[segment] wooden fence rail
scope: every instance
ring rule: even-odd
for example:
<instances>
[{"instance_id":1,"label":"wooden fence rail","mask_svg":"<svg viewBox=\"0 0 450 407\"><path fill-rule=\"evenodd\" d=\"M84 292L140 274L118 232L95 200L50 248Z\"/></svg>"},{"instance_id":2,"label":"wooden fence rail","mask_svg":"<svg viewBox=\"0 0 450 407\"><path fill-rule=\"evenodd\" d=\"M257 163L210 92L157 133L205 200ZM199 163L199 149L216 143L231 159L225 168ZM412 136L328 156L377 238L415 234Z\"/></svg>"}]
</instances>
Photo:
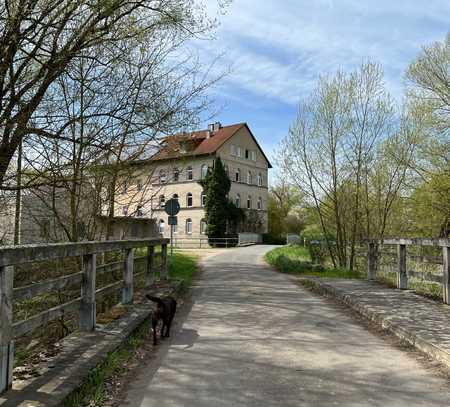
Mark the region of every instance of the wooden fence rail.
<instances>
[{"instance_id":1,"label":"wooden fence rail","mask_svg":"<svg viewBox=\"0 0 450 407\"><path fill-rule=\"evenodd\" d=\"M397 287L400 289L408 289L408 275L415 277L421 277L434 282L438 282L437 276L428 276L429 273L421 273L407 270L406 264L407 252L407 246L433 246L442 248L442 266L443 272L440 281L442 284L443 302L450 305L450 239L445 238L435 239L408 239L401 238L395 239L369 240L367 246L367 275L369 280L376 280L378 249L380 245L395 245L397 248Z\"/></svg>"},{"instance_id":2,"label":"wooden fence rail","mask_svg":"<svg viewBox=\"0 0 450 407\"><path fill-rule=\"evenodd\" d=\"M122 303L128 304L133 302L134 263L138 261L147 263L145 270L147 287L155 281L155 270L154 266L155 246L161 246L161 258L160 279L167 279L167 249L168 239L158 238L113 241L65 243L0 247L0 394L11 387L12 383L14 352L14 339L26 334L68 312L77 312L79 317L79 326L81 331L91 331L95 329L96 323L96 300L110 293L122 288ZM53 279L21 287L14 288L14 266L29 263L60 259L78 256L82 257L82 270L78 272ZM13 301L26 300L42 294L78 284L81 288L79 297L39 313L27 319L13 322ZM110 273L116 271L123 271L123 279L100 288L96 288L96 276L103 274ZM97 254L113 251L123 251L125 260L97 266ZM134 248L147 248L146 256L134 258Z\"/></svg>"}]
</instances>

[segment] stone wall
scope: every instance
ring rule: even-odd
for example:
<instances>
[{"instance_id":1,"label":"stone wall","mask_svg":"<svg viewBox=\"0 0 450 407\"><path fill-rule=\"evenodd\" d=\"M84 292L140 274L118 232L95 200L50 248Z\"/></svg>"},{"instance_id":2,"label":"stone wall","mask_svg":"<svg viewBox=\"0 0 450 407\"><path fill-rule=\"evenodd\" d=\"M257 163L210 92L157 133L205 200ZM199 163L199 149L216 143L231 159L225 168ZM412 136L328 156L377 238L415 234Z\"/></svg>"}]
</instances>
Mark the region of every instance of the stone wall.
<instances>
[{"instance_id":1,"label":"stone wall","mask_svg":"<svg viewBox=\"0 0 450 407\"><path fill-rule=\"evenodd\" d=\"M115 217L111 219L105 216L99 216L97 220L103 231L107 231L107 225L110 225L111 234L108 238L111 240L120 240L130 238L138 238L140 239L152 237L158 237L159 233L157 228L155 219L134 218L126 217ZM102 239L107 238L103 234Z\"/></svg>"}]
</instances>

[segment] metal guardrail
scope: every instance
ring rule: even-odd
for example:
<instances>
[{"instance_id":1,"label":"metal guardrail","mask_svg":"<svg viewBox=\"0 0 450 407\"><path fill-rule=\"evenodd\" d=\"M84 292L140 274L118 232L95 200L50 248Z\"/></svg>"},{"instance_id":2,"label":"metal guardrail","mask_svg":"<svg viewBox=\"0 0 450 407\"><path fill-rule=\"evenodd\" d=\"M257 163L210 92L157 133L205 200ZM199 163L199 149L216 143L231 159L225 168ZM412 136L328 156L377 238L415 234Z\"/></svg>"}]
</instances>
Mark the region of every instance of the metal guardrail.
<instances>
[{"instance_id":1,"label":"metal guardrail","mask_svg":"<svg viewBox=\"0 0 450 407\"><path fill-rule=\"evenodd\" d=\"M262 236L258 234L254 233L240 233L238 237L232 238L210 238L206 236L190 237L180 237L174 236L173 239L174 248L197 249L197 248L201 249L215 247L231 248L231 247L252 245L257 244L262 242Z\"/></svg>"},{"instance_id":2,"label":"metal guardrail","mask_svg":"<svg viewBox=\"0 0 450 407\"><path fill-rule=\"evenodd\" d=\"M407 253L407 246L433 246L442 248L442 267L443 273L441 278L443 302L450 305L450 239L446 238L432 239L412 238L399 238L395 239L367 240L367 274L369 280L376 280L378 257L378 247L381 245L393 245L397 246L397 287L400 289L408 289L408 274L412 277L421 277L429 280L433 282L439 282L435 275L429 277L428 273L423 273L407 271L406 263Z\"/></svg>"},{"instance_id":3,"label":"metal guardrail","mask_svg":"<svg viewBox=\"0 0 450 407\"><path fill-rule=\"evenodd\" d=\"M122 303L127 304L133 302L133 279L136 275L133 270L135 261L145 261L147 265L145 272L147 286L151 285L155 278L154 258L155 254L155 246L161 246L161 256L160 279L167 279L167 249L168 239L158 238L110 241L10 246L0 248L0 393L10 388L12 384L12 380L14 353L14 339L28 333L68 312L77 312L79 316L79 326L81 331L91 331L95 329L96 321L96 299L122 288ZM33 284L22 287L14 288L14 270L16 265L43 261L59 259L82 256L82 270L62 277ZM14 322L12 309L14 300L22 300L77 284L81 285L81 295L77 298L44 311L24 320ZM100 288L96 288L96 275L112 272L123 269L123 279ZM97 254L113 251L123 251L125 260L97 266ZM133 249L147 247L147 256L134 259Z\"/></svg>"},{"instance_id":4,"label":"metal guardrail","mask_svg":"<svg viewBox=\"0 0 450 407\"><path fill-rule=\"evenodd\" d=\"M238 238L216 238L200 237L182 238L178 238L174 237L173 242L174 248L183 249L204 249L214 247L221 247L228 248L235 247L239 244Z\"/></svg>"}]
</instances>

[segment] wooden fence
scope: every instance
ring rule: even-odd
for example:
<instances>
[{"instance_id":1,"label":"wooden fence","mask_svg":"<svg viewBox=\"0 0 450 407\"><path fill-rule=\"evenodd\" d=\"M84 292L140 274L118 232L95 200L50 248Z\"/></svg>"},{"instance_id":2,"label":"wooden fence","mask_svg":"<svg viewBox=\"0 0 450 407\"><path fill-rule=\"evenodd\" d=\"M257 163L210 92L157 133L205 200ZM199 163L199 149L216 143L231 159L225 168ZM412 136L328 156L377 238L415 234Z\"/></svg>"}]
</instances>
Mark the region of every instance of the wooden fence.
<instances>
[{"instance_id":1,"label":"wooden fence","mask_svg":"<svg viewBox=\"0 0 450 407\"><path fill-rule=\"evenodd\" d=\"M392 239L372 240L368 241L367 256L367 275L369 280L375 280L377 276L377 270L378 248L382 245L393 245L397 247L397 287L400 289L408 289L408 276L412 277L421 278L424 280L432 282L440 282L442 285L442 295L444 304L450 304L450 239L443 238L441 239L406 239L400 238L398 239ZM442 276L437 276L433 274L407 270L406 264L407 252L407 246L433 246L442 248Z\"/></svg>"},{"instance_id":2,"label":"wooden fence","mask_svg":"<svg viewBox=\"0 0 450 407\"><path fill-rule=\"evenodd\" d=\"M160 278L167 279L167 249L168 239L158 238L139 239L95 242L65 243L35 245L13 246L0 248L0 393L11 387L12 383L14 352L14 340L19 337L28 333L68 312L76 312L79 316L79 328L83 331L91 331L95 329L96 323L96 299L122 289L122 303L129 304L133 302L133 279L137 274L133 273L134 261L146 261L145 271L147 287L154 282L156 270L154 266L155 246L161 246L161 257ZM29 263L69 258L67 257L82 257L82 270L72 274L14 289L14 270L15 266ZM22 300L78 284L82 287L78 298L39 313L27 319L13 322L13 301ZM122 269L124 278L100 288L96 288L96 275ZM97 266L97 254L122 250L124 257L123 261ZM146 256L134 259L134 252L135 248L147 248Z\"/></svg>"}]
</instances>

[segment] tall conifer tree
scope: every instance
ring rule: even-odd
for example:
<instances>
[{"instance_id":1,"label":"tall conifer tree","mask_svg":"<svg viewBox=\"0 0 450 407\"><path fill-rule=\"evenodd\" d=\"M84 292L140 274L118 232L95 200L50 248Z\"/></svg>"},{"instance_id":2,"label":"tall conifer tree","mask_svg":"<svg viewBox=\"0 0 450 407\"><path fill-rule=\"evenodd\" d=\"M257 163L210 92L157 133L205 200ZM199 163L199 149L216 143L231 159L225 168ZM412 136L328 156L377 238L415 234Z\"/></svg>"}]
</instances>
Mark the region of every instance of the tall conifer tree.
<instances>
[{"instance_id":1,"label":"tall conifer tree","mask_svg":"<svg viewBox=\"0 0 450 407\"><path fill-rule=\"evenodd\" d=\"M229 206L230 204L227 197L231 187L231 182L225 170L220 157L217 157L214 162L214 166L208 169L206 177L200 181L200 184L203 188L206 195L205 209L208 228L208 237L213 238L220 238L225 236L226 232L226 222L230 215Z\"/></svg>"}]
</instances>

